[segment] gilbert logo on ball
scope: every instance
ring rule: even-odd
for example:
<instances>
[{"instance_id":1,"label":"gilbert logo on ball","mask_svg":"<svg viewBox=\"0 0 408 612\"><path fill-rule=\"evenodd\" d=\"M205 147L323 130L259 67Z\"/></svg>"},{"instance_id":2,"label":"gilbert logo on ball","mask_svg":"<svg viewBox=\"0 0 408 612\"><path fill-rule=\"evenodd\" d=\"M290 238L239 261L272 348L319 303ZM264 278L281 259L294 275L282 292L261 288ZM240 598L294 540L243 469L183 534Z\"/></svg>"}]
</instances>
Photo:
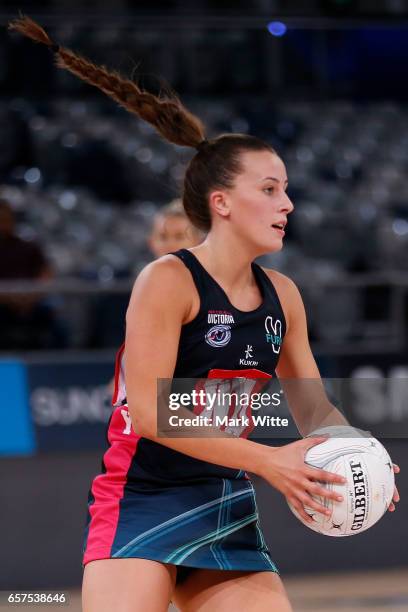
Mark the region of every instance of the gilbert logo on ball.
<instances>
[{"instance_id":1,"label":"gilbert logo on ball","mask_svg":"<svg viewBox=\"0 0 408 612\"><path fill-rule=\"evenodd\" d=\"M338 502L317 496L313 496L317 501L332 511L331 517L306 507L306 511L313 519L313 523L306 523L290 504L290 508L300 521L311 529L324 535L338 537L354 535L363 532L372 526L383 516L392 500L395 485L393 465L388 453L382 444L368 433L348 426L332 426L316 430L309 435L330 435L329 439L309 449L306 454L305 461L309 465L339 474L348 480L345 484L322 483L323 486L343 496L343 502Z\"/></svg>"}]
</instances>

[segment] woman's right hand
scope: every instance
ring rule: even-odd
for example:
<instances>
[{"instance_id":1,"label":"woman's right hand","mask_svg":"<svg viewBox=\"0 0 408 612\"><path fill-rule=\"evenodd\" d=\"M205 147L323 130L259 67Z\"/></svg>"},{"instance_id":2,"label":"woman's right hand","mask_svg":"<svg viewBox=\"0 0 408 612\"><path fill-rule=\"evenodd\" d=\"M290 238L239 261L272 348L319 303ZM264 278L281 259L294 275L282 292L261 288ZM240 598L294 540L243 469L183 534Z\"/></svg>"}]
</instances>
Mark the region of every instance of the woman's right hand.
<instances>
[{"instance_id":1,"label":"woman's right hand","mask_svg":"<svg viewBox=\"0 0 408 612\"><path fill-rule=\"evenodd\" d=\"M305 453L312 447L327 440L327 436L306 438L277 448L268 448L267 458L259 475L284 495L286 499L304 520L309 523L313 522L313 518L306 513L305 506L327 516L331 515L331 511L315 500L311 494L336 501L344 499L339 494L324 487L320 483L325 482L329 483L344 484L347 480L339 475L318 468L312 467L305 463Z\"/></svg>"}]
</instances>

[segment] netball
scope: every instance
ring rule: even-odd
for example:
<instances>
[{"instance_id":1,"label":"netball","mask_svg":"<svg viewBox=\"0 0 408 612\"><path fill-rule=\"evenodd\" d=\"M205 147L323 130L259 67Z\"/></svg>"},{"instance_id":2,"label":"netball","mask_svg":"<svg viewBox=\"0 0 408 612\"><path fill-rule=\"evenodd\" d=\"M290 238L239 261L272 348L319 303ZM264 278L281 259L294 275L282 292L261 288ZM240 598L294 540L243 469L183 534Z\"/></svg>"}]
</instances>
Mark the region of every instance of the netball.
<instances>
[{"instance_id":1,"label":"netball","mask_svg":"<svg viewBox=\"0 0 408 612\"><path fill-rule=\"evenodd\" d=\"M343 495L343 502L338 502L316 498L332 511L331 517L327 517L306 507L306 511L313 519L313 523L306 523L290 505L292 511L310 529L327 536L338 537L357 535L375 525L386 512L392 499L395 483L391 460L384 446L373 437L336 437L348 428L328 427L317 432L330 434L334 430L337 435L307 451L305 460L309 465L339 474L347 479L346 485L324 485Z\"/></svg>"}]
</instances>

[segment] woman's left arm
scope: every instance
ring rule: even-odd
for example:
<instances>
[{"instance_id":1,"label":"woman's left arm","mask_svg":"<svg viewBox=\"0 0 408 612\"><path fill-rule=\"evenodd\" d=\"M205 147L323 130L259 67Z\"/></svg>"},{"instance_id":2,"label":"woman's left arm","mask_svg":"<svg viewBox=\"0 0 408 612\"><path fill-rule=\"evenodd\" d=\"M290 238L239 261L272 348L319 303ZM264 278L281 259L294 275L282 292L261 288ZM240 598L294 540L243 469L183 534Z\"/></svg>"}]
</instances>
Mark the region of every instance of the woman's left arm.
<instances>
[{"instance_id":1,"label":"woman's left arm","mask_svg":"<svg viewBox=\"0 0 408 612\"><path fill-rule=\"evenodd\" d=\"M286 276L272 270L266 270L278 293L284 313L286 322L286 331L276 371L287 399L291 413L300 432L304 437L319 427L334 425L350 425L346 419L327 397L319 371L311 350L308 337L306 314L302 298L298 289L294 282ZM395 486L393 500L389 507L390 512L395 510L395 502L399 501L399 493ZM398 465L394 464L394 473L399 473L400 469Z\"/></svg>"},{"instance_id":2,"label":"woman's left arm","mask_svg":"<svg viewBox=\"0 0 408 612\"><path fill-rule=\"evenodd\" d=\"M333 425L350 425L346 419L336 407L329 401L315 360L310 347L308 336L306 315L304 305L299 290L293 281L287 277L275 271L269 270L270 277L278 293L284 313L286 322L286 332L283 342L276 372L282 385L292 415L300 432L304 436L321 427Z\"/></svg>"}]
</instances>

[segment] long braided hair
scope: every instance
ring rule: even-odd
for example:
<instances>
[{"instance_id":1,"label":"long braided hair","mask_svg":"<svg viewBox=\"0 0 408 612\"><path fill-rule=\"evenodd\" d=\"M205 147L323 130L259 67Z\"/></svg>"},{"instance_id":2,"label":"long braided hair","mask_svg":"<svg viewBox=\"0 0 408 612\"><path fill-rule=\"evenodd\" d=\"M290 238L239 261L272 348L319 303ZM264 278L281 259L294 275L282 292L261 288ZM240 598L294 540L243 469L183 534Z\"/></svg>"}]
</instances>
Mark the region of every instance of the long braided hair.
<instances>
[{"instance_id":1,"label":"long braided hair","mask_svg":"<svg viewBox=\"0 0 408 612\"><path fill-rule=\"evenodd\" d=\"M195 148L197 152L187 167L183 187L183 205L190 220L195 226L206 232L211 228L211 216L208 203L209 192L213 189L232 188L236 175L242 171L240 152L266 150L275 153L272 147L256 137L244 134L223 134L207 141L203 122L185 107L175 92L167 90L165 94L155 95L140 88L137 83L102 65L98 65L67 48L56 44L39 24L27 16L22 16L9 23L9 29L20 33L36 42L46 45L55 55L57 66L67 70L85 82L98 88L129 112L150 123L164 139L173 144Z\"/></svg>"}]
</instances>

